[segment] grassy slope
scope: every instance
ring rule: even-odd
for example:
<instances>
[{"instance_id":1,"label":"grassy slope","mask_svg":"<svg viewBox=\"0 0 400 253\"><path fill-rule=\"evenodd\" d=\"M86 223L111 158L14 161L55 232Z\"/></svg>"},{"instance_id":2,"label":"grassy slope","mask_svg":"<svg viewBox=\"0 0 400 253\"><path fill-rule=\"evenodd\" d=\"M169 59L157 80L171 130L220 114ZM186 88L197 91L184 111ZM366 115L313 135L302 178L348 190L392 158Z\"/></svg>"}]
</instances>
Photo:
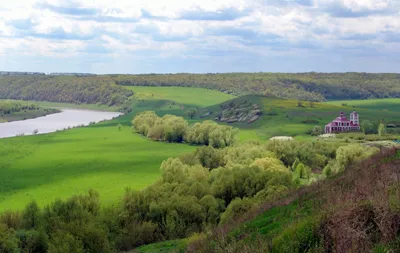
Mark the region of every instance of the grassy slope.
<instances>
[{"instance_id":1,"label":"grassy slope","mask_svg":"<svg viewBox=\"0 0 400 253\"><path fill-rule=\"evenodd\" d=\"M354 106L357 108L361 108L377 110L384 111L392 111L396 112L400 111L400 98L391 98L389 99L381 99L359 100L352 100L332 101L328 102L329 104L338 105L347 104L347 106Z\"/></svg>"},{"instance_id":2,"label":"grassy slope","mask_svg":"<svg viewBox=\"0 0 400 253\"><path fill-rule=\"evenodd\" d=\"M162 161L169 157L177 156L182 153L193 151L195 147L182 144L170 144L150 141L143 137L132 133L130 127L130 122L133 116L138 112L146 110L154 110L160 115L168 113L185 116L188 106L181 107L181 103L187 101L186 88L179 92L174 88L170 88L172 97L166 95L165 98L176 100L172 102L167 100L156 100L152 99L143 101L134 100L132 105L133 111L129 114L110 121L99 124L67 131L43 135L18 137L5 139L0 139L0 201L0 211L7 209L21 209L30 199L35 199L41 204L50 202L57 198L64 198L91 188L100 192L102 201L113 203L122 195L125 187L130 187L134 189L141 189L155 181L159 176L159 167ZM213 103L205 97L211 94L217 102L226 100L226 94L205 90L198 90L195 92L202 95L196 100L193 93L191 106L209 105ZM52 107L70 107L70 104L39 103L44 105ZM124 126L122 131L117 130L118 123ZM158 94L156 89L152 88L152 92ZM165 93L166 88L159 88ZM95 104L91 109L98 109Z\"/></svg>"},{"instance_id":3,"label":"grassy slope","mask_svg":"<svg viewBox=\"0 0 400 253\"><path fill-rule=\"evenodd\" d=\"M337 104L323 103L314 103L312 108L308 102L303 103L304 107L299 108L296 100L287 100L276 98L249 95L232 100L238 103L245 100L250 100L254 103L259 104L262 109L263 113L262 117L252 124L242 123L231 124L237 127L242 128L240 136L242 139L253 138L257 137L261 139L266 139L270 137L284 135L295 136L299 139L308 139L311 138L305 134L316 125L320 125L322 127L337 117L340 111L344 111L348 116L353 109L349 102L347 106L341 106L341 103ZM357 109L360 115L360 121L365 119L373 121L383 119L388 122L400 119L400 103L398 104L393 104L392 109L377 112L375 108L361 108ZM207 118L212 120L220 110L219 105L215 105L207 108L201 111L200 115L206 111L212 111L214 115ZM319 123L301 123L305 120L317 120Z\"/></svg>"}]
</instances>

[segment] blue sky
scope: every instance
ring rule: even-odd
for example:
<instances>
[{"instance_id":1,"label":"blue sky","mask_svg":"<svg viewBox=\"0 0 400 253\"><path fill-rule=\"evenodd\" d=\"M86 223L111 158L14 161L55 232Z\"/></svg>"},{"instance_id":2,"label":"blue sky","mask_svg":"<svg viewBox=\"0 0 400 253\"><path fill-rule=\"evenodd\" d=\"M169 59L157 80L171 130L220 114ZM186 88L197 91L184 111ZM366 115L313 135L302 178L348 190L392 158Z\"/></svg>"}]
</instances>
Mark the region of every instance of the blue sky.
<instances>
[{"instance_id":1,"label":"blue sky","mask_svg":"<svg viewBox=\"0 0 400 253\"><path fill-rule=\"evenodd\" d=\"M304 72L310 71L329 72L400 72L400 0L190 0L95 0L17 0L2 3L0 7L0 70L54 72L131 73L165 73L188 72L198 73L219 72Z\"/></svg>"}]
</instances>

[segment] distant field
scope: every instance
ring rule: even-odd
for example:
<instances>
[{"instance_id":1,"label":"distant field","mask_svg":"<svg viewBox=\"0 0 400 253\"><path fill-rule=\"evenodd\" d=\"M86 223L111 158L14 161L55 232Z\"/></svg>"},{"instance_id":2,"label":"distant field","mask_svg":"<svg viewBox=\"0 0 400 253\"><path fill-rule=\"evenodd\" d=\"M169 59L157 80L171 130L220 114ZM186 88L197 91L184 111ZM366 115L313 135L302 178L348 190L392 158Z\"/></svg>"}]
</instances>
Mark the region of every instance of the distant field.
<instances>
[{"instance_id":1,"label":"distant field","mask_svg":"<svg viewBox=\"0 0 400 253\"><path fill-rule=\"evenodd\" d=\"M189 105L193 105L202 107L221 103L227 100L234 98L234 95L227 94L213 90L198 88L174 87L157 87L137 86L132 87L127 87L135 92L135 97L142 100L168 100L173 101L177 103Z\"/></svg>"},{"instance_id":2,"label":"distant field","mask_svg":"<svg viewBox=\"0 0 400 253\"><path fill-rule=\"evenodd\" d=\"M314 139L308 133L316 125L323 127L334 119L339 116L340 111L344 111L347 116L352 112L353 108L349 103L354 101L348 101L347 106L342 106L340 102L332 103L315 103L303 102L303 107L298 107L298 100L288 100L277 98L248 95L232 100L236 103L241 103L246 100L258 105L262 108L263 114L259 120L251 124L245 123L236 123L232 125L243 129L239 135L240 140L257 139L265 140L274 136L292 136L302 140L307 140ZM360 113L360 120L378 121L382 119L387 122L400 121L400 110L394 110L396 103L391 110L384 110L378 111L375 109L360 107L356 110ZM204 109L200 114L209 111L214 113L208 119L213 119L221 110L218 104Z\"/></svg>"},{"instance_id":3,"label":"distant field","mask_svg":"<svg viewBox=\"0 0 400 253\"><path fill-rule=\"evenodd\" d=\"M358 108L362 108L375 110L388 111L392 111L399 112L400 110L400 98L390 98L386 99L380 99L358 100L350 100L334 101L326 102L333 105L340 105L345 104L348 106L355 106L356 110Z\"/></svg>"}]
</instances>

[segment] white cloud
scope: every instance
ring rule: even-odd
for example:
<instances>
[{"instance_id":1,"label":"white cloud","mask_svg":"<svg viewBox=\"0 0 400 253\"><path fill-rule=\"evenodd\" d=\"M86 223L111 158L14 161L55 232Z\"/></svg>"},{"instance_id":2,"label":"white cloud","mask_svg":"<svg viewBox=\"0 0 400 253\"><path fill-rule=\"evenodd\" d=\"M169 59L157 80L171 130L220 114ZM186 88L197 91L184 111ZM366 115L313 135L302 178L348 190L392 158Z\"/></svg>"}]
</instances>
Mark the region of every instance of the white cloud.
<instances>
[{"instance_id":1,"label":"white cloud","mask_svg":"<svg viewBox=\"0 0 400 253\"><path fill-rule=\"evenodd\" d=\"M106 54L116 58L123 57L159 58L205 58L210 51L209 57L217 57L235 54L239 57L258 55L262 57L293 55L302 56L309 54L329 54L331 50L347 49L346 53L351 55L352 49L358 54L362 53L366 45L387 54L399 52L400 34L400 4L387 0L312 0L308 1L248 0L171 0L167 1L157 0L98 0L94 1L78 0L20 0L18 1L5 1L0 8L0 54L37 57L86 57L91 54Z\"/></svg>"}]
</instances>

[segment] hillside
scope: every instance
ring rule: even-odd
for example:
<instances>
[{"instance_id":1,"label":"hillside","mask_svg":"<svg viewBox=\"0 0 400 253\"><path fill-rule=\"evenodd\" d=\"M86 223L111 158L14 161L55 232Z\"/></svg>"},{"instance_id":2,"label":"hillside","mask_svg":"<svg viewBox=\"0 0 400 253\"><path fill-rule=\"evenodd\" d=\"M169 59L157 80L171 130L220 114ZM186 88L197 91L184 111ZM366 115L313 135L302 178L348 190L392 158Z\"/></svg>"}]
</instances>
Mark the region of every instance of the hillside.
<instances>
[{"instance_id":1,"label":"hillside","mask_svg":"<svg viewBox=\"0 0 400 253\"><path fill-rule=\"evenodd\" d=\"M129 86L174 86L199 87L217 90L230 93L237 95L250 94L271 95L277 97L317 101L347 99L360 99L375 98L400 97L400 74L394 74L345 73L317 73L312 72L308 73L237 73L215 74L171 74L159 75L155 74L141 75L112 75L111 77L117 84Z\"/></svg>"},{"instance_id":2,"label":"hillside","mask_svg":"<svg viewBox=\"0 0 400 253\"><path fill-rule=\"evenodd\" d=\"M317 184L298 190L275 202L268 202L254 209L232 222L215 230L209 237L191 240L188 246L188 241L182 241L181 244L175 243L175 249L182 244L186 244L186 252L208 253L219 252L253 252L257 253L278 252L400 252L400 238L398 233L400 229L400 195L399 182L400 150L388 150L352 167L339 176L329 179L321 184ZM147 246L137 252L151 252L145 250ZM155 252L179 252L177 251L160 251Z\"/></svg>"},{"instance_id":3,"label":"hillside","mask_svg":"<svg viewBox=\"0 0 400 253\"><path fill-rule=\"evenodd\" d=\"M118 106L123 104L134 92L116 85L109 79L90 77L60 76L0 76L0 99L32 100L41 101L94 104L101 104L111 106Z\"/></svg>"},{"instance_id":4,"label":"hillside","mask_svg":"<svg viewBox=\"0 0 400 253\"><path fill-rule=\"evenodd\" d=\"M229 121L231 125L246 130L253 130L262 138L268 138L274 136L286 135L291 136L299 136L309 134L315 125L317 125L323 128L324 126L338 116L339 112L342 111L347 115L355 109L360 113L360 121L367 120L374 122L378 122L381 120L388 124L393 123L398 125L400 117L400 99L392 99L391 110L379 110L373 107L351 106L358 101L349 101L345 104L341 103L326 103L289 100L273 97L247 95L230 100L218 105L213 106L200 109L197 115L196 119L202 120L207 119L220 121L224 114L233 115L233 118L240 119L240 111L246 110L250 113L259 110L260 117L250 124L248 120L242 122L238 121ZM232 116L227 116L229 120ZM258 107L255 110L254 106Z\"/></svg>"},{"instance_id":5,"label":"hillside","mask_svg":"<svg viewBox=\"0 0 400 253\"><path fill-rule=\"evenodd\" d=\"M235 95L257 94L299 100L317 101L355 99L386 98L400 98L400 74L337 73L227 73L225 74L158 74L136 75L26 75L8 75L0 76L0 98L7 99L16 99L59 102L113 105L122 106L132 94L132 90L125 86L166 86L200 88L205 88Z\"/></svg>"}]
</instances>

